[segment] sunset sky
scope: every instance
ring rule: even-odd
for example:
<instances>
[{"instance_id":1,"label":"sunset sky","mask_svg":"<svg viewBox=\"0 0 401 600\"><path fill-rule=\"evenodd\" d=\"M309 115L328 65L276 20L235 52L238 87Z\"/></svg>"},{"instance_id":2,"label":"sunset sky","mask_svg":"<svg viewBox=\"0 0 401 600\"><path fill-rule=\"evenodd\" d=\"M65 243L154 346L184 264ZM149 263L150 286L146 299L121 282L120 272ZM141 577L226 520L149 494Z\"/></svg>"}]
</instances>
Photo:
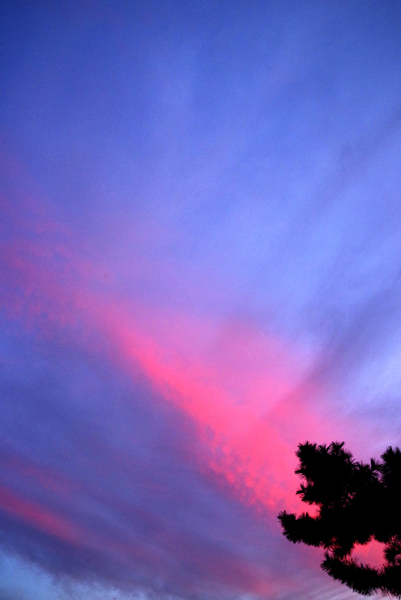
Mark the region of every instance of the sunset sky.
<instances>
[{"instance_id":1,"label":"sunset sky","mask_svg":"<svg viewBox=\"0 0 401 600\"><path fill-rule=\"evenodd\" d=\"M348 600L360 598L319 570L322 551L289 543L281 533L277 515L281 509L300 511L295 453L298 443L344 441L359 461L379 456L388 445L401 446L401 4L393 0L2 0L0 14L0 600Z\"/></svg>"}]
</instances>

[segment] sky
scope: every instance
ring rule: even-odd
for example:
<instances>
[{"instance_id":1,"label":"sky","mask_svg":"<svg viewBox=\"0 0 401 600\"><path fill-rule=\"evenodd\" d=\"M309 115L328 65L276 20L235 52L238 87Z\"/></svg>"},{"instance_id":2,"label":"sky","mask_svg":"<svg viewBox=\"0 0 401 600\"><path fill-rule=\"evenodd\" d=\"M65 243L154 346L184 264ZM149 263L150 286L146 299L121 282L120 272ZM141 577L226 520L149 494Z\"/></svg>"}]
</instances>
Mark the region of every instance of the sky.
<instances>
[{"instance_id":1,"label":"sky","mask_svg":"<svg viewBox=\"0 0 401 600\"><path fill-rule=\"evenodd\" d=\"M0 16L0 600L351 600L359 597L321 572L322 550L290 544L282 535L277 517L279 510L300 511L295 452L299 443L343 441L359 461L380 456L389 445L401 445L401 167L401 4L385 0L185 0L65 0L2 0ZM362 561L380 560L381 548L360 549Z\"/></svg>"}]
</instances>

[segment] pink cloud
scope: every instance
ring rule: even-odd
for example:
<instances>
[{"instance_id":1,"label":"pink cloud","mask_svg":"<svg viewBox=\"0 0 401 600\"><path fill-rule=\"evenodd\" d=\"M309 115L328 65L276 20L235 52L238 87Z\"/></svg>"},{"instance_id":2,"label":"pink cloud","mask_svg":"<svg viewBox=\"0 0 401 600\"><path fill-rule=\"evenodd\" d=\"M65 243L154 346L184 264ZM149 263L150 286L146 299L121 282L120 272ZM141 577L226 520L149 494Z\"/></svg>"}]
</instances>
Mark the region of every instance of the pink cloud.
<instances>
[{"instance_id":1,"label":"pink cloud","mask_svg":"<svg viewBox=\"0 0 401 600\"><path fill-rule=\"evenodd\" d=\"M74 545L80 545L85 538L81 531L76 526L66 519L31 501L26 500L9 489L0 486L0 509L20 519L27 524L56 538Z\"/></svg>"},{"instance_id":2,"label":"pink cloud","mask_svg":"<svg viewBox=\"0 0 401 600\"><path fill-rule=\"evenodd\" d=\"M95 263L73 251L65 228L43 216L46 211L35 208L29 219L31 205L22 204L25 211L13 211L3 198L12 215L14 226L14 237L2 242L2 282L11 289L0 298L0 306L40 336L52 336L55 328L71 332L95 352L99 351L92 339L101 335L109 348L110 358L134 377L139 367L157 393L186 413L195 423L205 448L203 470L221 477L240 500L273 512L284 506L294 509L300 505L294 493L298 484L294 475L296 444L307 436L330 435L331 424L324 421L303 401L317 392L312 383L303 384L311 359L303 347L291 347L290 342L260 331L255 324L237 317L222 319L140 305L115 292L104 277L104 265Z\"/></svg>"}]
</instances>

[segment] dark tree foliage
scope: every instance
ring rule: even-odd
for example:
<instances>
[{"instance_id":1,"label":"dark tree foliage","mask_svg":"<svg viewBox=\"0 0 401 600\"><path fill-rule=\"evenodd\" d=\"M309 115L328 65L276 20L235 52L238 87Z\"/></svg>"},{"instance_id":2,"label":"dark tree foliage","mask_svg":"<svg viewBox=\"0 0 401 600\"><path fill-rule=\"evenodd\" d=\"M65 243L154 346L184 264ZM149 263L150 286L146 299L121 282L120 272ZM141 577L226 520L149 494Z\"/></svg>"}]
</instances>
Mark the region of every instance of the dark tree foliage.
<instances>
[{"instance_id":1,"label":"dark tree foliage","mask_svg":"<svg viewBox=\"0 0 401 600\"><path fill-rule=\"evenodd\" d=\"M323 547L325 551L321 567L333 578L345 584L358 593L367 595L380 591L384 594L401 597L401 453L399 449L389 447L378 462L372 459L369 464L355 461L351 453L344 448L344 443L333 443L327 446L307 443L299 445L297 453L300 463L296 473L304 480L298 492L303 502L317 507L317 515L311 516L306 512L298 516L283 511L278 516L287 539L295 543L302 542L309 545ZM385 544L384 562L379 569L363 564L351 556L355 544L366 544L373 539Z\"/></svg>"}]
</instances>

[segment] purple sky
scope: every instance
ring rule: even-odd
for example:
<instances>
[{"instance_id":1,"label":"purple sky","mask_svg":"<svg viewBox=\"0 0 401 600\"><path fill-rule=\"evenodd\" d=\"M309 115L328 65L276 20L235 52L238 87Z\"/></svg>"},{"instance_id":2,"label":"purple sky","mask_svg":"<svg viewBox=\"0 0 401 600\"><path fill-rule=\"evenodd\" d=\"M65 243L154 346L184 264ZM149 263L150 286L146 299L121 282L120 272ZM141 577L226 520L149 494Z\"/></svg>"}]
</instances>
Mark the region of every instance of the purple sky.
<instances>
[{"instance_id":1,"label":"purple sky","mask_svg":"<svg viewBox=\"0 0 401 600\"><path fill-rule=\"evenodd\" d=\"M0 600L346 600L359 597L327 577L319 568L322 552L290 544L281 534L277 511L298 509L295 451L299 442L344 441L358 459L378 458L388 445L400 445L401 325L401 5L395 1L201 0L69 0L65 2L2 0L0 30Z\"/></svg>"}]
</instances>

